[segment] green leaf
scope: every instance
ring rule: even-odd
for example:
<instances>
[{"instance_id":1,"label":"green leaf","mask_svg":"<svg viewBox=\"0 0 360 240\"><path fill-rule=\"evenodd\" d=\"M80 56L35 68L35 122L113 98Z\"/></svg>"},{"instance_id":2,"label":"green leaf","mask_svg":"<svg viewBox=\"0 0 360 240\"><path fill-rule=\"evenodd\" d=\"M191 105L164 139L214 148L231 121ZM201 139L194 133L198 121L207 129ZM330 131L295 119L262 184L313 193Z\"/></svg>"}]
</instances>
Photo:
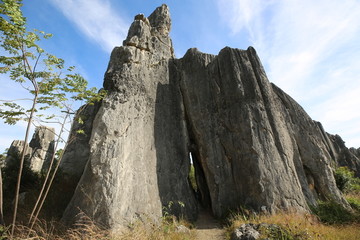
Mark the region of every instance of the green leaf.
<instances>
[{"instance_id":1,"label":"green leaf","mask_svg":"<svg viewBox=\"0 0 360 240\"><path fill-rule=\"evenodd\" d=\"M69 109L75 101L85 101L91 104L102 99L106 93L105 91L97 92L96 88L88 88L88 83L80 74L76 73L74 66L66 66L63 59L49 53L40 45L43 41L51 38L53 35L40 30L27 28L27 21L21 10L22 0L2 0L0 3L0 74L7 74L6 78L18 83L20 88L26 86L29 93L33 95L35 107L35 117L49 119L53 118L53 115L44 115L44 111L51 109L55 111L66 108L65 114L69 114ZM13 124L20 120L28 119L28 115L32 109L21 105L20 102L7 102L0 105L1 112L0 116L6 123Z\"/></svg>"},{"instance_id":2,"label":"green leaf","mask_svg":"<svg viewBox=\"0 0 360 240\"><path fill-rule=\"evenodd\" d=\"M80 130L75 131L79 134L85 134L84 130L80 129Z\"/></svg>"}]
</instances>

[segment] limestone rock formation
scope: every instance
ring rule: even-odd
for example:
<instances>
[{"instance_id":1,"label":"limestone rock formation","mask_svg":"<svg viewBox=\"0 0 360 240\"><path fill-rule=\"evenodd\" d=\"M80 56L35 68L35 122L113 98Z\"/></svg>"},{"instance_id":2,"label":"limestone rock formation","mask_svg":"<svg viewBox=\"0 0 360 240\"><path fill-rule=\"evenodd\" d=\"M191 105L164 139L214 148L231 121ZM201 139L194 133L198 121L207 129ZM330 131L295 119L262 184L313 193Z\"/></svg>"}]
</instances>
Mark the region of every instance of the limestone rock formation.
<instances>
[{"instance_id":1,"label":"limestone rock formation","mask_svg":"<svg viewBox=\"0 0 360 240\"><path fill-rule=\"evenodd\" d=\"M12 166L12 164L16 164L18 163L22 153L24 145L24 141L18 140L14 140L11 144L7 152L7 153L5 161L5 167ZM30 149L27 143L26 146L25 159L29 159L31 155L32 149Z\"/></svg>"},{"instance_id":2,"label":"limestone rock formation","mask_svg":"<svg viewBox=\"0 0 360 240\"><path fill-rule=\"evenodd\" d=\"M83 173L86 164L89 158L90 150L89 142L93 126L93 121L100 106L100 102L92 104L87 104L79 108L75 115L68 139L68 142L63 154L60 164L60 170L55 179L53 189L62 189L62 191L50 191L48 201L51 201L51 205L56 206L56 209L53 209L50 214L60 218L72 197L78 183Z\"/></svg>"},{"instance_id":3,"label":"limestone rock formation","mask_svg":"<svg viewBox=\"0 0 360 240\"><path fill-rule=\"evenodd\" d=\"M96 221L115 230L127 224L138 217L157 220L162 216L162 206L172 206L168 211L174 211L190 218L196 216L196 201L187 178L189 166L185 123L182 117L182 107L180 91L174 83L169 82L169 59L173 58L173 50L171 40L168 35L171 22L167 6L163 5L158 8L147 18L141 15L136 16L123 47L117 47L113 50L108 68L105 75L104 88L109 92L102 103L93 123L92 135L90 141L90 154L88 162L72 199L64 214L63 220L71 222L77 214L79 209Z\"/></svg>"},{"instance_id":4,"label":"limestone rock formation","mask_svg":"<svg viewBox=\"0 0 360 240\"><path fill-rule=\"evenodd\" d=\"M30 144L26 144L26 148L25 159L27 163L32 171L37 172L46 171L49 165L51 159L54 152L54 145L55 133L53 128L42 126L36 128L31 141L30 140ZM17 164L21 156L24 144L24 141L18 140L14 140L9 149L7 155L5 162L6 166L13 164L13 163Z\"/></svg>"},{"instance_id":5,"label":"limestone rock formation","mask_svg":"<svg viewBox=\"0 0 360 240\"><path fill-rule=\"evenodd\" d=\"M258 211L264 205L270 213L280 209L307 209L307 202L316 206L316 200L320 198L331 199L346 204L336 186L330 164L331 159L322 140L322 136L317 124L313 121L297 103L281 90L269 82L254 49L250 47L247 51L237 49L225 48L216 56L201 53L194 49L190 49L183 58L175 62L185 107L185 111L188 121L191 144L195 145L193 156L203 172L205 186L200 186L201 194L211 206L215 216L220 217L227 214L228 210L235 209L241 205L250 207Z\"/></svg>"},{"instance_id":6,"label":"limestone rock formation","mask_svg":"<svg viewBox=\"0 0 360 240\"><path fill-rule=\"evenodd\" d=\"M63 215L63 220L68 223L75 221L78 213L82 212L98 223L115 231L138 218L158 220L164 211L191 219L196 218L200 206L209 210L215 217L221 217L243 205L256 211L274 212L278 210L289 210L308 211L308 204L315 205L319 199L332 200L349 207L336 186L332 168L338 160L340 155L337 145L318 122L312 120L296 102L279 88L269 82L259 59L254 49L240 50L226 47L216 56L190 49L182 59L175 59L169 33L171 26L169 11L166 5L162 5L147 18L143 15L137 15L122 46L114 49L105 75L104 86L108 93L98 110L91 110L93 115L92 128L88 130L86 138L75 140L62 166L65 172L76 175L82 174L73 196ZM192 157L198 190L192 188L188 180L190 165L189 153ZM348 150L355 156L355 150ZM71 173L73 166L78 169Z\"/></svg>"},{"instance_id":7,"label":"limestone rock formation","mask_svg":"<svg viewBox=\"0 0 360 240\"><path fill-rule=\"evenodd\" d=\"M250 224L242 224L242 225L234 230L231 236L231 240L255 240L259 238L260 237L260 233L256 230L259 228L258 225Z\"/></svg>"},{"instance_id":8,"label":"limestone rock formation","mask_svg":"<svg viewBox=\"0 0 360 240\"><path fill-rule=\"evenodd\" d=\"M38 172L43 171L47 171L51 160L54 153L55 129L50 127L42 126L38 126L40 127L36 127L35 132L29 144L30 148L32 149L32 153L30 161L30 166L33 171Z\"/></svg>"},{"instance_id":9,"label":"limestone rock formation","mask_svg":"<svg viewBox=\"0 0 360 240\"><path fill-rule=\"evenodd\" d=\"M336 161L336 166L345 166L349 168L350 170L354 172L356 177L360 177L360 148L357 149L353 148L348 149L345 145L345 143L339 135L334 135L328 134L328 136L332 144L333 148L333 155L337 156L333 159Z\"/></svg>"},{"instance_id":10,"label":"limestone rock formation","mask_svg":"<svg viewBox=\"0 0 360 240\"><path fill-rule=\"evenodd\" d=\"M82 174L88 159L90 150L89 141L91 136L91 132L93 127L93 121L100 106L100 103L96 103L94 104L87 104L83 106L78 110L74 119L72 127L70 131L70 135L68 140L68 144L63 155L62 160L60 164L61 173L65 179L70 178L74 178L74 183L76 185ZM80 129L83 131L79 133ZM79 122L79 118L81 121Z\"/></svg>"}]
</instances>

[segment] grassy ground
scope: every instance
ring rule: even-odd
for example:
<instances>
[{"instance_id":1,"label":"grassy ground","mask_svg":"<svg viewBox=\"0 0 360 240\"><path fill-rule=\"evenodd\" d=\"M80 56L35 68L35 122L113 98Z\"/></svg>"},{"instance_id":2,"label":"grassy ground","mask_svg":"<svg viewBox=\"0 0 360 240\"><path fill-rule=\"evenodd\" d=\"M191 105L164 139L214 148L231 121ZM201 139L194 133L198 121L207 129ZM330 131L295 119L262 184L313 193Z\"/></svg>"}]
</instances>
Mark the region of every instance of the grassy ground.
<instances>
[{"instance_id":1,"label":"grassy ground","mask_svg":"<svg viewBox=\"0 0 360 240\"><path fill-rule=\"evenodd\" d=\"M317 207L312 208L313 214L285 213L280 213L273 215L266 215L251 217L244 211L240 214L235 214L230 220L230 225L227 230L227 236L230 240L230 234L243 223L248 223L261 224L259 223L275 224L279 226L282 230L272 231L263 230L261 238L288 240L303 240L312 239L316 240L320 239L329 240L360 240L360 179L354 177L354 174L345 167L337 168L335 177L339 188L344 194L344 196L351 206L353 210L345 209L340 205L331 201L325 202L319 202Z\"/></svg>"},{"instance_id":2,"label":"grassy ground","mask_svg":"<svg viewBox=\"0 0 360 240\"><path fill-rule=\"evenodd\" d=\"M335 225L330 225L320 222L316 216L308 214L282 213L274 215L260 216L253 219L245 220L240 216L234 218L231 225L228 229L228 239L232 231L237 227L244 223L255 223L257 224L262 223L275 224L281 227L284 231L277 233L277 236L269 239L279 239L290 240L294 239L301 240L313 239L316 240L320 239L327 240L337 240L341 239L352 240L359 240L360 232L360 223L356 223L356 222L344 225L339 224ZM263 233L262 238L270 237L268 233Z\"/></svg>"},{"instance_id":3,"label":"grassy ground","mask_svg":"<svg viewBox=\"0 0 360 240\"><path fill-rule=\"evenodd\" d=\"M40 222L33 230L29 231L29 228L22 226L17 226L15 236L11 239L16 240L24 239L39 240L136 240L148 240L146 239L155 240L187 240L196 239L194 231L184 227L187 223L180 221L181 222L165 220L161 225L157 225L150 223L145 223L139 222L132 224L128 230L116 234L102 229L95 225L90 221L85 224L78 224L75 228L64 231L58 230L62 227L57 223ZM10 239L8 231L3 234L0 240Z\"/></svg>"},{"instance_id":4,"label":"grassy ground","mask_svg":"<svg viewBox=\"0 0 360 240\"><path fill-rule=\"evenodd\" d=\"M340 188L343 192L345 197L352 207L353 211L343 208L337 204L332 202L319 202L318 206L312 209L314 214L304 214L284 212L273 215L264 215L250 216L249 212L244 210L236 214L228 220L228 227L224 228L226 232L226 239L230 239L231 233L243 223L251 223L258 224L262 223L275 224L280 228L272 229L261 229L262 239L299 240L336 240L360 240L360 180L354 177L352 173L345 169L339 169L337 179L342 184ZM80 224L74 229L66 230L57 222L50 222L46 221L40 222L31 231L26 227L20 225L16 227L16 232L12 240L18 239L47 240L138 240L187 240L198 239L199 235L196 228L192 225L184 221L176 221L172 216L165 216L161 224L154 224L150 222L137 222L133 224L124 232L115 234L96 226L90 219L87 219L85 224ZM8 229L0 227L0 240L10 239ZM219 240L223 239L222 234L223 230L216 226L215 227L222 233L217 237L205 239L210 240L214 239Z\"/></svg>"},{"instance_id":5,"label":"grassy ground","mask_svg":"<svg viewBox=\"0 0 360 240\"><path fill-rule=\"evenodd\" d=\"M135 239L140 240L144 239L163 240L188 240L197 239L196 229L188 223L181 221L179 222L169 217L163 220L162 224L158 225L150 223L146 223L138 222L130 226L129 230L120 234L113 234L96 226L90 221L85 224L79 224L76 229L61 231L61 226L57 223L42 222L37 225L34 230L29 233L29 229L19 225L16 230L16 239L73 240L130 240ZM227 234L226 239L230 239L231 232L237 227L244 223L253 223L258 224L263 223L280 225L281 232L265 232L261 234L263 238L268 237L269 239L298 240L306 240L311 239L318 240L323 239L330 240L334 239L358 240L360 235L360 223L359 218L353 218L345 223L324 223L324 216L320 217L312 214L286 213L280 213L273 215L259 215L255 217L247 217L243 214L236 214L230 220L230 225L226 229ZM346 198L351 199L352 205L360 208L360 195L350 195ZM359 214L356 209L352 214ZM4 235L0 240L6 239ZM327 206L326 210L331 211ZM325 218L330 218L327 214ZM186 226L187 228L179 227Z\"/></svg>"},{"instance_id":6,"label":"grassy ground","mask_svg":"<svg viewBox=\"0 0 360 240\"><path fill-rule=\"evenodd\" d=\"M261 215L249 217L247 214L235 214L229 221L229 227L224 228L227 233L226 239L230 239L232 231L244 223L253 223L257 224L264 223L278 225L282 231L272 232L262 232L262 238L289 240L306 240L310 239L317 240L340 240L359 240L360 232L360 194L351 193L346 195L347 200L350 202L354 210L354 212L338 211L338 206L328 203L320 204L318 210L318 215L310 214L288 213L280 213L273 215ZM132 240L134 239L141 240L151 239L156 240L188 240L197 239L198 235L195 227L184 221L177 221L169 215L168 217L163 219L162 224L158 225L149 222L145 223L139 221L131 225L127 231L120 234L113 234L96 226L89 220L84 224L80 224L74 229L61 231L62 227L58 222L41 222L31 231L27 228L19 225L16 229L16 234L14 239L65 240ZM0 233L0 240L6 239L6 230L2 238Z\"/></svg>"}]
</instances>

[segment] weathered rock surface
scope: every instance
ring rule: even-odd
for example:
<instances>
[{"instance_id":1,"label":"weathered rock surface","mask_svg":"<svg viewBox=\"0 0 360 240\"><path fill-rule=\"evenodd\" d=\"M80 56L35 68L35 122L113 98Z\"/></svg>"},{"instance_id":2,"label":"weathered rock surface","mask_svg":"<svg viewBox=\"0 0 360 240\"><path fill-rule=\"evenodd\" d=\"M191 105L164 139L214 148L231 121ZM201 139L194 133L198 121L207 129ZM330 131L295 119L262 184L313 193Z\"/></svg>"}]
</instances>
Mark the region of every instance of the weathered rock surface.
<instances>
[{"instance_id":1,"label":"weathered rock surface","mask_svg":"<svg viewBox=\"0 0 360 240\"><path fill-rule=\"evenodd\" d=\"M93 125L94 118L99 110L100 103L98 102L94 104L88 104L83 106L77 111L71 128L67 146L63 155L60 165L61 172L65 178L74 178L74 184L78 184L77 183L81 176L84 168L88 160L90 151L89 141L91 136Z\"/></svg>"},{"instance_id":2,"label":"weathered rock surface","mask_svg":"<svg viewBox=\"0 0 360 240\"><path fill-rule=\"evenodd\" d=\"M261 223L259 224L247 223L249 224L243 224L234 230L231 236L231 240L246 240L267 239L285 239L289 236L291 236L291 234L285 229L278 225L274 224ZM264 238L264 236L268 236L271 238Z\"/></svg>"},{"instance_id":3,"label":"weathered rock surface","mask_svg":"<svg viewBox=\"0 0 360 240\"><path fill-rule=\"evenodd\" d=\"M29 144L32 150L32 153L30 161L30 167L33 171L38 172L43 171L47 171L51 160L54 153L55 129L50 127L40 126L41 127L36 127L35 132Z\"/></svg>"},{"instance_id":4,"label":"weathered rock surface","mask_svg":"<svg viewBox=\"0 0 360 240\"><path fill-rule=\"evenodd\" d=\"M65 212L63 219L68 222L72 221L80 209L97 222L116 230L132 221L138 217L157 220L162 216L162 206L170 206L167 211L190 217L195 216L197 205L187 178L189 166L185 122L181 115L182 111L181 96L176 84L169 81L169 71L168 62L173 56L172 44L168 34L171 22L167 6L163 5L157 9L147 18L141 15L136 16L123 47L117 47L113 50L107 71L105 75L104 88L108 91L108 95L103 101L94 121L92 135L90 141L90 157L73 197Z\"/></svg>"},{"instance_id":5,"label":"weathered rock surface","mask_svg":"<svg viewBox=\"0 0 360 240\"><path fill-rule=\"evenodd\" d=\"M49 193L49 201L51 201L51 205L56 206L53 210L51 214L55 216L61 216L71 199L83 172L89 158L90 150L89 140L90 140L94 119L100 107L100 102L84 105L76 112L70 132L67 145L65 149L60 163L59 172L56 176L53 189L55 189ZM62 191L55 191L57 189L62 189Z\"/></svg>"},{"instance_id":6,"label":"weathered rock surface","mask_svg":"<svg viewBox=\"0 0 360 240\"><path fill-rule=\"evenodd\" d=\"M183 58L176 62L178 74L192 141L195 146L193 155L204 173L206 186L200 188L202 196L210 195L210 199L205 199L210 203L213 213L218 217L226 215L229 209L235 209L241 205L245 205L259 211L263 205L270 212L282 209L307 209L307 203L316 205L317 198L327 198L346 204L336 186L330 164L331 159L322 140L322 136L317 124L313 121L295 101L274 85L270 84L254 49L242 50L225 48L216 56L201 53L194 49L190 49Z\"/></svg>"},{"instance_id":7,"label":"weathered rock surface","mask_svg":"<svg viewBox=\"0 0 360 240\"><path fill-rule=\"evenodd\" d=\"M11 165L13 164L18 164L23 150L24 145L24 141L18 140L14 140L8 149L5 161L5 167L13 166ZM32 150L27 143L26 146L25 159L29 159L31 155Z\"/></svg>"},{"instance_id":8,"label":"weathered rock surface","mask_svg":"<svg viewBox=\"0 0 360 240\"><path fill-rule=\"evenodd\" d=\"M105 75L104 86L108 93L98 110L93 112L92 131L88 129L87 138L76 140L63 165L64 171L77 176L82 175L63 217L64 222L73 223L80 210L97 222L116 231L136 218L159 219L164 211L192 219L196 217L199 205L209 209L215 217L221 217L243 205L256 211L274 212L278 210L289 210L308 211L308 204L316 205L318 199L332 200L349 207L336 186L332 168L342 155L339 149L343 149L324 130L320 123L313 121L296 102L279 88L269 82L255 50L251 47L246 50L225 48L216 56L190 49L182 59L174 59L172 44L169 35L171 24L168 8L164 5L156 9L147 19L144 15L137 15L122 46L114 49ZM189 152L192 156L198 188L197 194L190 185L188 179L190 165ZM347 150L356 157L359 150ZM78 169L72 172L73 167Z\"/></svg>"},{"instance_id":9,"label":"weathered rock surface","mask_svg":"<svg viewBox=\"0 0 360 240\"><path fill-rule=\"evenodd\" d=\"M42 126L36 128L31 141L30 140L30 144L26 144L25 161L26 159L27 163L32 171L37 172L46 171L49 165L51 159L54 152L54 144L55 134L54 129L49 127ZM14 140L11 145L7 153L7 156L5 161L5 165L18 164L21 157L22 152L24 144L24 141L18 140Z\"/></svg>"},{"instance_id":10,"label":"weathered rock surface","mask_svg":"<svg viewBox=\"0 0 360 240\"><path fill-rule=\"evenodd\" d=\"M258 227L258 225L252 224L242 224L240 227L236 228L232 234L231 239L232 240L255 240L259 238L260 237L260 233L257 231Z\"/></svg>"},{"instance_id":11,"label":"weathered rock surface","mask_svg":"<svg viewBox=\"0 0 360 240\"><path fill-rule=\"evenodd\" d=\"M333 154L335 157L334 159L337 167L344 166L348 167L348 168L354 172L356 177L360 177L360 148L357 149L353 148L348 149L345 145L345 143L339 135L334 135L328 134L328 136L331 142Z\"/></svg>"}]
</instances>

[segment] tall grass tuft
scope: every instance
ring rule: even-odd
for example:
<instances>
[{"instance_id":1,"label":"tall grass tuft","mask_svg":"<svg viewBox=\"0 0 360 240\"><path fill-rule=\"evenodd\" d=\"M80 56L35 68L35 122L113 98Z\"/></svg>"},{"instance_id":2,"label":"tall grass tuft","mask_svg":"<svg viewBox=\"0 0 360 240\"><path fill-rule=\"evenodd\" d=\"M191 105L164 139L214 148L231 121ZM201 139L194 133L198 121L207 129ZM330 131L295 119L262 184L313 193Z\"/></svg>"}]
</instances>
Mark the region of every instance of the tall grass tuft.
<instances>
[{"instance_id":1,"label":"tall grass tuft","mask_svg":"<svg viewBox=\"0 0 360 240\"><path fill-rule=\"evenodd\" d=\"M121 232L112 232L97 225L90 218L84 217L79 222L75 224L73 228L65 230L65 228L60 223L56 222L37 221L32 229L22 225L16 225L12 240L19 240L23 239L34 240L191 240L196 239L194 231L184 226L190 227L190 224L182 220L178 221L174 218L165 218L160 224L156 224L150 221L151 220L143 221L139 220L129 226ZM0 240L8 240L9 232L7 229L0 230Z\"/></svg>"},{"instance_id":2,"label":"tall grass tuft","mask_svg":"<svg viewBox=\"0 0 360 240\"><path fill-rule=\"evenodd\" d=\"M272 215L262 215L245 220L240 216L234 217L229 221L233 223L227 228L228 238L233 230L244 223L250 223L261 224L259 223L276 224L283 230L283 239L306 240L310 239L319 240L359 240L360 232L360 223L352 223L345 225L330 225L320 222L317 216L306 213L297 213L283 212ZM269 237L268 233L263 232L261 237L264 238ZM268 238L272 240L277 238Z\"/></svg>"}]
</instances>

